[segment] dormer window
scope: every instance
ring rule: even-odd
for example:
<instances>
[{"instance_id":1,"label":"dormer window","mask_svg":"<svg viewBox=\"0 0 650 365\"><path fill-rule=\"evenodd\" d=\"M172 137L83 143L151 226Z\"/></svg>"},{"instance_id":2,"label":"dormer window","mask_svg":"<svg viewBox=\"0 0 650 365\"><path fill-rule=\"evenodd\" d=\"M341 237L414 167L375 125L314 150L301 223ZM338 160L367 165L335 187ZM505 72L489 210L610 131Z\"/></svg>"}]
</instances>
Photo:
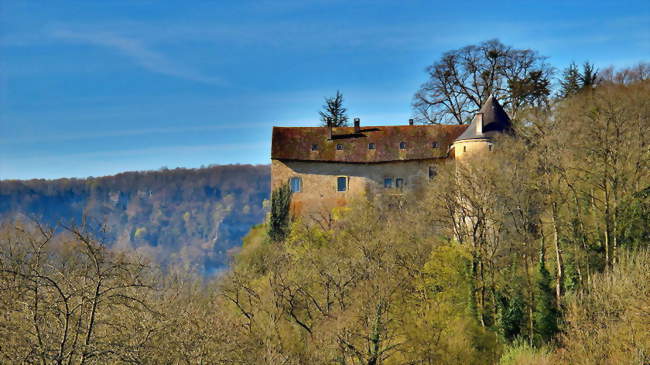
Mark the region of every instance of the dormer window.
<instances>
[{"instance_id":1,"label":"dormer window","mask_svg":"<svg viewBox=\"0 0 650 365\"><path fill-rule=\"evenodd\" d=\"M368 149L371 150L375 150L376 148L376 147L375 143L369 143L368 145Z\"/></svg>"},{"instance_id":2,"label":"dormer window","mask_svg":"<svg viewBox=\"0 0 650 365\"><path fill-rule=\"evenodd\" d=\"M318 151L318 145L316 144L312 144L311 147L311 151Z\"/></svg>"},{"instance_id":3,"label":"dormer window","mask_svg":"<svg viewBox=\"0 0 650 365\"><path fill-rule=\"evenodd\" d=\"M406 149L407 147L407 146L406 142L400 142L399 148L402 149Z\"/></svg>"},{"instance_id":4,"label":"dormer window","mask_svg":"<svg viewBox=\"0 0 650 365\"><path fill-rule=\"evenodd\" d=\"M438 148L438 143L434 141L434 143L433 141L431 145L433 149Z\"/></svg>"},{"instance_id":5,"label":"dormer window","mask_svg":"<svg viewBox=\"0 0 650 365\"><path fill-rule=\"evenodd\" d=\"M341 144L337 144L336 146L336 150L343 150L343 145Z\"/></svg>"}]
</instances>

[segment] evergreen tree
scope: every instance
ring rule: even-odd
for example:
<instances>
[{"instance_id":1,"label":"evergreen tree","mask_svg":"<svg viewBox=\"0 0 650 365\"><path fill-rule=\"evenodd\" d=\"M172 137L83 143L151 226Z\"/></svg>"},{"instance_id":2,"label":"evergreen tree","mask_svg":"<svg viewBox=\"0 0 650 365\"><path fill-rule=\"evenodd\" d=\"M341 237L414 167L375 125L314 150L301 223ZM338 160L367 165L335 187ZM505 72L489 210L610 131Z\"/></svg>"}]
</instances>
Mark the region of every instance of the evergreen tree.
<instances>
[{"instance_id":1,"label":"evergreen tree","mask_svg":"<svg viewBox=\"0 0 650 365\"><path fill-rule=\"evenodd\" d=\"M285 184L272 192L271 203L271 212L269 224L268 234L273 242L279 242L286 238L289 231L290 215L291 190L289 185Z\"/></svg>"},{"instance_id":2,"label":"evergreen tree","mask_svg":"<svg viewBox=\"0 0 650 365\"><path fill-rule=\"evenodd\" d=\"M537 270L534 322L535 331L537 343L545 343L552 339L555 334L559 331L558 325L559 313L557 306L556 298L551 276L545 265L545 254L543 245L540 250L540 257Z\"/></svg>"},{"instance_id":3,"label":"evergreen tree","mask_svg":"<svg viewBox=\"0 0 650 365\"><path fill-rule=\"evenodd\" d=\"M343 95L337 90L335 97L325 98L325 104L322 106L324 110L319 112L323 125L326 125L328 118L331 118L334 127L348 126L348 118L346 114L347 109L343 107Z\"/></svg>"},{"instance_id":4,"label":"evergreen tree","mask_svg":"<svg viewBox=\"0 0 650 365\"><path fill-rule=\"evenodd\" d=\"M504 293L498 296L497 303L498 316L497 318L498 330L505 340L512 341L522 334L522 325L524 324L525 310L525 304L519 288L518 288L510 293Z\"/></svg>"},{"instance_id":5,"label":"evergreen tree","mask_svg":"<svg viewBox=\"0 0 650 365\"><path fill-rule=\"evenodd\" d=\"M599 82L598 74L598 70L596 69L594 65L586 61L583 65L583 70L580 77L581 85L581 90L590 90L597 86Z\"/></svg>"},{"instance_id":6,"label":"evergreen tree","mask_svg":"<svg viewBox=\"0 0 650 365\"><path fill-rule=\"evenodd\" d=\"M582 76L578 69L577 65L573 61L563 72L563 77L560 82L561 88L558 95L562 98L566 98L570 96L574 95L580 92L582 88L581 82Z\"/></svg>"}]
</instances>

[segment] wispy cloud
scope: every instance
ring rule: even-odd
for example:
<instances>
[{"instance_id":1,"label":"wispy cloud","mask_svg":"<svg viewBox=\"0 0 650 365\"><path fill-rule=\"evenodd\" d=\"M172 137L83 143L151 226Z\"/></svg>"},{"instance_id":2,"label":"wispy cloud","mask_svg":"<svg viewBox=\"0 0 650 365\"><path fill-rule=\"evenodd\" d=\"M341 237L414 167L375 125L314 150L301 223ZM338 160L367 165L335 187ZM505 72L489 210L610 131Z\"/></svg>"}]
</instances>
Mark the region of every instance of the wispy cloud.
<instances>
[{"instance_id":1,"label":"wispy cloud","mask_svg":"<svg viewBox=\"0 0 650 365\"><path fill-rule=\"evenodd\" d=\"M145 135L150 136L154 134L176 134L196 132L205 132L225 130L243 130L251 128L259 128L270 127L269 123L256 122L254 123L245 123L201 126L152 128L102 131L80 133L66 131L62 134L56 135L49 134L44 136L29 136L16 138L14 137L0 137L0 145L7 145L48 142L62 142L95 139L102 138L128 137Z\"/></svg>"},{"instance_id":2,"label":"wispy cloud","mask_svg":"<svg viewBox=\"0 0 650 365\"><path fill-rule=\"evenodd\" d=\"M66 29L58 29L51 32L51 36L58 39L103 47L113 50L121 54L147 70L152 72L188 80L211 84L221 85L225 82L219 78L206 75L198 71L180 64L176 62L166 55L153 49L138 39L130 38L107 32L89 32L73 31Z\"/></svg>"},{"instance_id":3,"label":"wispy cloud","mask_svg":"<svg viewBox=\"0 0 650 365\"><path fill-rule=\"evenodd\" d=\"M229 153L247 151L254 149L268 149L269 146L267 142L243 142L241 143L217 144L191 145L178 145L124 149L82 152L64 153L59 153L47 156L43 156L39 154L20 156L11 159L12 162L17 163L31 161L58 161L63 162L73 160L116 158L118 157L131 158L138 156L177 156L181 154L189 154L211 152L222 152Z\"/></svg>"}]
</instances>

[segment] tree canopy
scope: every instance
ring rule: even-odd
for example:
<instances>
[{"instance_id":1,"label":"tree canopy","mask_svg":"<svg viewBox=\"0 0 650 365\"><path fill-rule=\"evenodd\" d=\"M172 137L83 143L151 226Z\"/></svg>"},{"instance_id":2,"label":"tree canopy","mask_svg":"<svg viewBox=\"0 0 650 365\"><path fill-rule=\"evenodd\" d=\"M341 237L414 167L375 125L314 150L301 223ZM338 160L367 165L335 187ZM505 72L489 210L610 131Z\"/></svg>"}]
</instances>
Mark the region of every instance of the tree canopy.
<instances>
[{"instance_id":1,"label":"tree canopy","mask_svg":"<svg viewBox=\"0 0 650 365\"><path fill-rule=\"evenodd\" d=\"M413 110L418 121L426 123L467 123L480 108L490 95L494 95L509 112L512 117L516 118L519 111L528 106L545 105L551 92L551 80L554 70L546 62L546 57L540 55L535 51L528 49L517 49L506 45L495 39L449 51L443 54L441 58L426 68L428 79L415 94L413 100Z\"/></svg>"}]
</instances>

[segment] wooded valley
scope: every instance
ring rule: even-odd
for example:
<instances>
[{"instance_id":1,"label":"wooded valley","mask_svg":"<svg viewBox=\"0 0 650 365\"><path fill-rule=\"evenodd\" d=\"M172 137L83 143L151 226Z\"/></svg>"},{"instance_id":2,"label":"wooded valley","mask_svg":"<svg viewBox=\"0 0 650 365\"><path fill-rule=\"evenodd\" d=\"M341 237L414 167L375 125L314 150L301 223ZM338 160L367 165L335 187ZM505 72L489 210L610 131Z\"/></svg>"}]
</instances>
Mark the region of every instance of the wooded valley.
<instances>
[{"instance_id":1,"label":"wooded valley","mask_svg":"<svg viewBox=\"0 0 650 365\"><path fill-rule=\"evenodd\" d=\"M66 225L81 225L83 221L87 230L98 236L106 246L124 250L133 250L165 266L172 263L185 265L207 274L226 268L229 260L228 251L241 245L241 240L251 227L262 222L265 215L264 201L269 199L270 171L269 166L232 165L228 166L214 166L196 169L162 169L157 171L127 172L112 176L82 179L37 180L19 181L0 181L0 220L13 220L17 218L26 221L34 220L53 227L60 223Z\"/></svg>"}]
</instances>

